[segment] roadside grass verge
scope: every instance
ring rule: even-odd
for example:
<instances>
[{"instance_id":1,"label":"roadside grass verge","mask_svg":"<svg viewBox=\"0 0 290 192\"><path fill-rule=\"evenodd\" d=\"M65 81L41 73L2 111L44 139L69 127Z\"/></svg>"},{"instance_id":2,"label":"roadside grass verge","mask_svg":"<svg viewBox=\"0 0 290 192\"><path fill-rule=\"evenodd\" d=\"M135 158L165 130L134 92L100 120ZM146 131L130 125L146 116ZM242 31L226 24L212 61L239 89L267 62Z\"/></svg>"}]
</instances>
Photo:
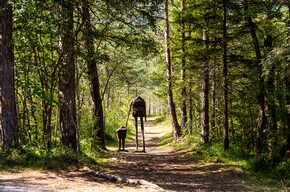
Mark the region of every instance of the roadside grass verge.
<instances>
[{"instance_id":1,"label":"roadside grass verge","mask_svg":"<svg viewBox=\"0 0 290 192\"><path fill-rule=\"evenodd\" d=\"M68 170L76 166L82 165L86 165L92 167L96 170L100 169L101 167L105 167L108 162L109 164L110 154L99 151L94 152L89 154L82 153L78 153L68 148L64 147L60 147L47 150L35 147L25 146L24 145L17 148L12 148L7 151L0 151L0 171L8 171L12 169L23 169L46 170L55 171L64 170Z\"/></svg>"},{"instance_id":2,"label":"roadside grass verge","mask_svg":"<svg viewBox=\"0 0 290 192\"><path fill-rule=\"evenodd\" d=\"M162 147L170 148L175 150L187 152L187 155L191 157L193 161L202 164L213 163L222 167L228 166L228 168L237 171L241 177L243 184L247 187L263 191L290 191L290 159L284 158L279 159L279 162L275 164L259 159L255 159L254 155L252 151L244 148L242 144L238 143L231 143L228 151L223 151L223 142L218 142L207 144L200 143L200 129L192 130L192 134L188 134L188 130L185 129L186 134L178 141L174 141L173 135L170 131L164 134L159 144ZM169 120L163 120L162 122L158 122L156 126L167 124L170 128L172 126L165 122Z\"/></svg>"}]
</instances>

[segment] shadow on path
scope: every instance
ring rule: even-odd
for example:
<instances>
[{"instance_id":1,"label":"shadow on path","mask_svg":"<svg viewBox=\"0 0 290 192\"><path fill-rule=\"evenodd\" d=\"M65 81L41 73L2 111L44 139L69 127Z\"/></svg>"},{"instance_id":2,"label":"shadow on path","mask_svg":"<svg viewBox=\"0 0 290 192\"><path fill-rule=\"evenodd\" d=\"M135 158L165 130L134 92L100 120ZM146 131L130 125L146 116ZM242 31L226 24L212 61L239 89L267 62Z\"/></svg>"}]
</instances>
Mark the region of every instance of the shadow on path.
<instances>
[{"instance_id":1,"label":"shadow on path","mask_svg":"<svg viewBox=\"0 0 290 192\"><path fill-rule=\"evenodd\" d=\"M129 140L127 146L126 146L129 152L116 152L115 157L119 160L115 162L113 168L115 173L121 176L133 179L143 179L154 183L166 190L181 191L244 191L251 190L244 187L241 181L241 175L234 171L235 166L231 166L211 163L207 164L201 164L188 156L186 152L169 151L161 150L158 146L159 141L160 143L162 133L159 129L155 129L153 125L153 120L152 120L145 123L146 153L138 153L134 152L135 148L135 140ZM142 140L139 140L139 144L142 144Z\"/></svg>"}]
</instances>

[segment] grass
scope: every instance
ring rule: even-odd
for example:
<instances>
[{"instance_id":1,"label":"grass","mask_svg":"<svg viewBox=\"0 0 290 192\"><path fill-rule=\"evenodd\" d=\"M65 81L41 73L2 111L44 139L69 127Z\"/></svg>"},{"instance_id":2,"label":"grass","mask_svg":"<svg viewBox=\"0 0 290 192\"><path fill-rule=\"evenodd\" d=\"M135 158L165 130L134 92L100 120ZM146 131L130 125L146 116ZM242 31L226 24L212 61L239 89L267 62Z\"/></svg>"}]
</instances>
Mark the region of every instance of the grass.
<instances>
[{"instance_id":1,"label":"grass","mask_svg":"<svg viewBox=\"0 0 290 192\"><path fill-rule=\"evenodd\" d=\"M209 144L204 144L200 142L200 129L195 129L192 134L185 134L180 141L175 142L171 131L163 135L159 145L164 148L186 151L189 156L195 161L202 163L216 163L225 166L238 172L243 176L243 182L245 186L251 189L255 188L264 191L285 191L289 190L290 184L290 159L280 159L280 162L274 166L270 163L265 162L261 165L261 160L257 160L251 152L251 151L244 148L242 144L236 143L231 143L228 151L224 152L222 143L218 142ZM156 126L166 126L171 127L170 122L167 118L156 118Z\"/></svg>"},{"instance_id":2,"label":"grass","mask_svg":"<svg viewBox=\"0 0 290 192\"><path fill-rule=\"evenodd\" d=\"M260 161L254 158L253 154L248 153L243 150L242 146L236 145L232 143L228 152L223 151L223 147L222 143L203 144L199 142L198 134L194 134L194 135L183 137L180 142L174 143L173 147L177 150L183 150L188 152L192 158L202 163L216 163L224 165L231 167L235 167L236 171L240 172L245 178L244 184L249 187L254 187L260 190L271 191L285 191L289 190L290 184L290 159L282 159L279 164L273 167L270 167L266 164L262 166L260 165ZM173 138L171 135L166 135L163 141L159 144L164 145L168 145Z\"/></svg>"},{"instance_id":3,"label":"grass","mask_svg":"<svg viewBox=\"0 0 290 192\"><path fill-rule=\"evenodd\" d=\"M11 169L23 169L28 168L36 170L52 170L54 171L70 169L71 167L76 166L80 164L91 165L101 165L101 160L107 158L107 154L100 152L94 153L94 156L89 156L84 153L77 153L71 149L62 147L56 148L49 150L34 147L24 146L20 146L20 147L12 149L8 151L1 151L0 162L1 166L0 171L3 171Z\"/></svg>"}]
</instances>

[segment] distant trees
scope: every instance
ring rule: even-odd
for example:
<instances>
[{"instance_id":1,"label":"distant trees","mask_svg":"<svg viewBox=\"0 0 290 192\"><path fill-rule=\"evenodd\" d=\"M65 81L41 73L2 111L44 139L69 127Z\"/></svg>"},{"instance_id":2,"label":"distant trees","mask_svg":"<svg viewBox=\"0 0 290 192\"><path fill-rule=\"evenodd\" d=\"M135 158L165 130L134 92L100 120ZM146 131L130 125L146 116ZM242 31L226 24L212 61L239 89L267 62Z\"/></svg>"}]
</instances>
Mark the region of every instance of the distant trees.
<instances>
[{"instance_id":1,"label":"distant trees","mask_svg":"<svg viewBox=\"0 0 290 192\"><path fill-rule=\"evenodd\" d=\"M0 2L0 65L0 147L4 149L8 149L13 146L18 146L18 132L17 115L15 99L14 69L14 56L12 34L13 23L12 12L12 7L8 0L4 0Z\"/></svg>"}]
</instances>

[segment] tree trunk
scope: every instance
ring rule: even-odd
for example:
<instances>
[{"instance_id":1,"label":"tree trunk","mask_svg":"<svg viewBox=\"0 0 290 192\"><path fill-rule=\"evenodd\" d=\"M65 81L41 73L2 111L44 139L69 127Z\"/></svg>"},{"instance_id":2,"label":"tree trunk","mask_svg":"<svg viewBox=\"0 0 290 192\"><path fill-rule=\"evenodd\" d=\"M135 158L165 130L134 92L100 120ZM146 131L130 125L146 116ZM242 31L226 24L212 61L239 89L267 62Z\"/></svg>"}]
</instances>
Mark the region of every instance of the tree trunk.
<instances>
[{"instance_id":1,"label":"tree trunk","mask_svg":"<svg viewBox=\"0 0 290 192\"><path fill-rule=\"evenodd\" d=\"M185 129L184 128L187 122L187 116L186 95L185 76L185 48L184 50L185 42L185 37L184 26L184 22L183 20L180 27L181 33L181 71L181 88L182 86L181 95L181 129ZM183 18L183 14L185 6L185 0L181 0L181 9L180 7L181 14L182 20Z\"/></svg>"},{"instance_id":2,"label":"tree trunk","mask_svg":"<svg viewBox=\"0 0 290 192\"><path fill-rule=\"evenodd\" d=\"M226 0L224 0L223 5L223 100L224 104L223 111L223 122L224 126L223 135L223 146L225 151L229 149L228 130L228 91L227 72L227 28L226 24L227 20L227 17L226 12L227 14Z\"/></svg>"},{"instance_id":3,"label":"tree trunk","mask_svg":"<svg viewBox=\"0 0 290 192\"><path fill-rule=\"evenodd\" d=\"M172 88L171 75L171 62L169 44L169 31L168 12L168 0L164 0L164 6L165 26L165 40L166 62L167 82L167 98L169 107L171 122L173 130L173 132L175 140L178 140L182 134L181 131L180 125L178 123L177 118L174 101L173 100Z\"/></svg>"},{"instance_id":4,"label":"tree trunk","mask_svg":"<svg viewBox=\"0 0 290 192\"><path fill-rule=\"evenodd\" d=\"M190 88L189 91L189 122L190 120L189 129L189 134L193 134L192 133L193 125L192 127L193 121L193 108L192 104L193 106L192 91L192 82L190 77L189 88Z\"/></svg>"},{"instance_id":5,"label":"tree trunk","mask_svg":"<svg viewBox=\"0 0 290 192\"><path fill-rule=\"evenodd\" d=\"M285 82L286 86L286 105L289 106L290 106L290 67L286 68ZM287 146L286 150L289 150L290 152L290 110L287 110L286 121L287 122L286 129L286 136ZM287 40L287 45L288 51L290 48L290 14L290 3L288 0L288 20L287 27L288 25ZM288 56L288 63L290 63L290 59Z\"/></svg>"},{"instance_id":6,"label":"tree trunk","mask_svg":"<svg viewBox=\"0 0 290 192\"><path fill-rule=\"evenodd\" d=\"M248 22L255 50L256 56L257 71L259 74L259 91L257 96L259 105L258 122L256 140L256 149L255 154L256 158L258 158L262 151L263 147L263 132L265 129L266 124L265 105L265 100L264 96L265 92L264 83L264 79L262 75L261 59L261 55L260 48L258 40L255 29L255 25L252 21L251 17L247 17ZM246 12L248 9L247 0L244 0L244 8Z\"/></svg>"},{"instance_id":7,"label":"tree trunk","mask_svg":"<svg viewBox=\"0 0 290 192\"><path fill-rule=\"evenodd\" d=\"M92 102L93 118L92 133L93 131L93 148L96 147L100 147L104 149L105 149L105 140L104 127L103 110L100 92L100 88L98 72L96 61L94 58L95 53L94 46L94 42L93 40L94 38L92 34L92 27L90 19L89 6L88 2L84 0L83 12L84 28L85 26L84 34L85 46L87 53L86 59L90 84L90 90Z\"/></svg>"},{"instance_id":8,"label":"tree trunk","mask_svg":"<svg viewBox=\"0 0 290 192\"><path fill-rule=\"evenodd\" d=\"M12 145L17 146L18 144L18 134L17 115L15 99L15 94L14 71L14 56L12 40L12 8L10 4L8 4L8 0L2 0L0 3L0 65L0 147L4 149L9 149Z\"/></svg>"},{"instance_id":9,"label":"tree trunk","mask_svg":"<svg viewBox=\"0 0 290 192\"><path fill-rule=\"evenodd\" d=\"M76 122L76 115L75 84L75 74L74 51L74 45L73 22L73 5L72 1L62 1L61 4L63 24L61 27L61 52L60 59L61 61L59 85L60 99L60 136L62 144L76 150L77 148L76 131L77 127Z\"/></svg>"},{"instance_id":10,"label":"tree trunk","mask_svg":"<svg viewBox=\"0 0 290 192\"><path fill-rule=\"evenodd\" d=\"M213 60L212 77L212 101L211 118L211 128L214 133L215 128L217 130L215 126L215 109L216 105L215 101L216 93L216 65L217 61L216 52L216 39L214 39L214 51ZM218 135L218 133L215 134Z\"/></svg>"},{"instance_id":11,"label":"tree trunk","mask_svg":"<svg viewBox=\"0 0 290 192\"><path fill-rule=\"evenodd\" d=\"M272 140L268 143L270 148L276 147L277 141L277 125L276 108L274 92L275 92L274 77L275 70L276 66L272 65L269 73L266 77L265 82L266 90L266 94L265 111L266 109L268 115L267 117L267 121L268 129L270 132L269 139ZM271 34L270 33L271 27L268 15L264 15L265 26L264 45L264 51L265 59L271 50L272 52L273 46L273 38Z\"/></svg>"},{"instance_id":12,"label":"tree trunk","mask_svg":"<svg viewBox=\"0 0 290 192\"><path fill-rule=\"evenodd\" d=\"M208 41L209 41L207 32L208 22L206 17L204 22L205 26L203 30L203 34L204 50L205 54L203 56L205 60L203 64L202 71L202 99L201 118L201 141L205 143L209 143L209 97L208 99L209 93L209 67L207 54L208 46L209 48Z\"/></svg>"}]
</instances>

